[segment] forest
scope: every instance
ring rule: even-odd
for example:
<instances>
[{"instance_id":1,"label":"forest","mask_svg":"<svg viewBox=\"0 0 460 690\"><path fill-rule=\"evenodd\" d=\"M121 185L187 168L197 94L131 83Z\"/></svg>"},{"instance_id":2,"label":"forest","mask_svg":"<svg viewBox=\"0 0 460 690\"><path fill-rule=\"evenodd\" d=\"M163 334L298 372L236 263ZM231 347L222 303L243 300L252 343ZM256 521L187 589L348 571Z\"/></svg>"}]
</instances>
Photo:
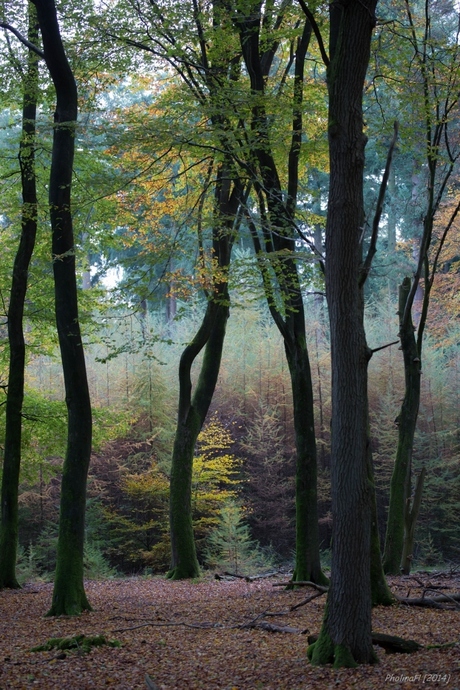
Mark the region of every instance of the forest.
<instances>
[{"instance_id":1,"label":"forest","mask_svg":"<svg viewBox=\"0 0 460 690\"><path fill-rule=\"evenodd\" d=\"M313 666L353 667L377 662L372 609L414 604L400 586L401 576L427 590L416 573L457 574L460 563L460 352L459 348L460 10L455 0L339 0L333 3L299 0L110 0L3 0L1 9L0 216L0 451L1 455L0 592L17 603L33 582L51 594L48 618L92 612L92 580L161 579L161 587L182 587L214 577L238 583L275 573L293 595L307 585L328 598L315 637L303 645ZM458 606L460 595L455 586L432 602L439 608Z\"/></svg>"}]
</instances>

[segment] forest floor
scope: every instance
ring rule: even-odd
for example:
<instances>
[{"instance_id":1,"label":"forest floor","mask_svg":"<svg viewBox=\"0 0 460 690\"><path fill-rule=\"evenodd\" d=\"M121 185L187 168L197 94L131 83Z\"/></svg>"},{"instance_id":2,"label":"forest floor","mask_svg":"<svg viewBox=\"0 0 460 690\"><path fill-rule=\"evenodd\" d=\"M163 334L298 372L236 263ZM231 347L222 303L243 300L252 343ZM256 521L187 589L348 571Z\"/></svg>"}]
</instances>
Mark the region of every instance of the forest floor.
<instances>
[{"instance_id":1,"label":"forest floor","mask_svg":"<svg viewBox=\"0 0 460 690\"><path fill-rule=\"evenodd\" d=\"M20 591L0 591L0 689L85 690L108 687L121 690L147 689L149 679L152 687L164 690L322 690L332 688L405 688L446 686L451 690L460 690L460 610L442 610L400 605L374 608L373 631L414 639L425 647L414 654L386 654L378 647L379 665L338 670L328 667L312 667L306 659L307 634L317 634L320 630L325 597L321 596L291 611L313 593L305 588L290 591L274 583L284 581L279 577L252 581L204 579L196 582L175 582L153 578L133 578L86 582L86 592L94 610L79 617L45 618L51 602L52 584L30 583ZM437 573L390 579L392 590L403 596L421 596L421 583L444 588L442 592L460 592L458 577ZM88 654L81 649L63 652L58 650L31 652L32 647L46 643L50 638L73 636L78 634L104 636L122 643L120 647L93 647ZM292 632L274 632L251 626L263 623L296 629ZM456 644L432 649L428 646Z\"/></svg>"}]
</instances>

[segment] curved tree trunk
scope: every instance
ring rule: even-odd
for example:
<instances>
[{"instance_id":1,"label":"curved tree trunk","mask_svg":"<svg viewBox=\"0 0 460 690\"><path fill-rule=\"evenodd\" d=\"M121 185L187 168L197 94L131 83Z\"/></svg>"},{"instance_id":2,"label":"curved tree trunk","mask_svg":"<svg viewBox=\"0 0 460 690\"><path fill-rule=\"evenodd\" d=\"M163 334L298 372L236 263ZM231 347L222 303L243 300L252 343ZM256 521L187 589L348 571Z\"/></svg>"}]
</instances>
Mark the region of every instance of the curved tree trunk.
<instances>
[{"instance_id":1,"label":"curved tree trunk","mask_svg":"<svg viewBox=\"0 0 460 690\"><path fill-rule=\"evenodd\" d=\"M202 427L213 396L219 372L227 321L229 313L229 306L212 302L208 306L201 328L190 345L186 349L181 358L179 377L180 393L181 400L173 452L170 485L170 520L172 556L171 569L167 576L172 579L194 578L201 574L196 554L192 520L192 511L191 490L194 452L197 439ZM184 398L188 397L187 392L190 388L190 375L193 362L203 346L206 342L203 362L193 400L184 405Z\"/></svg>"},{"instance_id":2,"label":"curved tree trunk","mask_svg":"<svg viewBox=\"0 0 460 690\"><path fill-rule=\"evenodd\" d=\"M362 99L365 76L369 60L371 35L374 24L375 1L348 0L331 5L330 44L330 64L328 68L329 110L330 185L326 231L326 288L329 310L331 338L332 393L331 479L333 524L331 581L323 624L318 641L308 651L313 664L334 663L335 667L375 662L371 636L371 525L374 488L369 479L369 461L367 369L370 354L366 342L362 318L361 243L363 220L363 178L365 139L363 131Z\"/></svg>"},{"instance_id":3,"label":"curved tree trunk","mask_svg":"<svg viewBox=\"0 0 460 690\"><path fill-rule=\"evenodd\" d=\"M230 304L226 277L230 263L231 251L235 234L234 225L240 201L241 189L239 182L235 183L231 192L225 173L221 168L216 185L216 201L215 224L213 231L213 258L217 261L218 274L213 283L213 293L209 295L207 308L201 326L192 341L182 353L179 369L179 401L178 416L171 467L170 491L171 568L167 576L172 579L196 578L200 573L193 531L191 489L194 451L197 438L205 420L214 392L219 372ZM205 348L204 355L195 391L192 395L191 370L196 357Z\"/></svg>"},{"instance_id":4,"label":"curved tree trunk","mask_svg":"<svg viewBox=\"0 0 460 690\"><path fill-rule=\"evenodd\" d=\"M23 83L22 133L19 156L23 200L20 243L15 259L8 312L9 368L5 426L5 439L1 497L0 554L0 588L19 588L16 576L16 567L18 532L18 489L21 458L22 412L24 393L24 377L26 349L23 328L24 305L26 296L30 261L34 250L37 227L37 204L35 162L36 113L38 83L38 55L29 50L27 71ZM29 2L29 22L28 39L33 45L38 43L38 29L35 8Z\"/></svg>"},{"instance_id":5,"label":"curved tree trunk","mask_svg":"<svg viewBox=\"0 0 460 690\"><path fill-rule=\"evenodd\" d=\"M68 423L67 446L62 476L57 561L52 603L49 615L76 615L91 608L85 593L83 581L83 556L87 476L91 451L92 427L91 407L83 348L79 323L75 263L75 250L70 202L77 108L77 91L75 81L62 44L54 0L35 0L43 42L46 63L55 86L57 101L56 106L49 194L55 298L55 314L64 376Z\"/></svg>"}]
</instances>

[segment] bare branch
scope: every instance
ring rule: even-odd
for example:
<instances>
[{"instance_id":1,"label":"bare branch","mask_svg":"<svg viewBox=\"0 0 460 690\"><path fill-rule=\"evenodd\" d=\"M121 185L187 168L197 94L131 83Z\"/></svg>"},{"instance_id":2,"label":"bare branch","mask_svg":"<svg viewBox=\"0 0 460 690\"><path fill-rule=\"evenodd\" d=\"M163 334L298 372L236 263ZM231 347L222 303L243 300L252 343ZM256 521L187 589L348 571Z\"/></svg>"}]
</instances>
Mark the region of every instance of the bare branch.
<instances>
[{"instance_id":1,"label":"bare branch","mask_svg":"<svg viewBox=\"0 0 460 690\"><path fill-rule=\"evenodd\" d=\"M326 52L324 45L323 39L319 28L313 15L307 6L304 0L299 0L299 3L303 11L311 24L313 30L317 39L321 55L324 63L327 68L330 64L330 60Z\"/></svg>"},{"instance_id":2,"label":"bare branch","mask_svg":"<svg viewBox=\"0 0 460 690\"><path fill-rule=\"evenodd\" d=\"M380 222L391 168L392 159L398 135L398 124L395 120L394 125L394 133L388 151L385 168L380 187L378 196L376 209L372 225L372 231L370 243L368 250L367 255L361 270L360 281L361 286L364 284L369 274L373 258L375 255Z\"/></svg>"},{"instance_id":3,"label":"bare branch","mask_svg":"<svg viewBox=\"0 0 460 690\"><path fill-rule=\"evenodd\" d=\"M44 52L32 43L26 38L18 31L11 25L5 22L0 22L0 27L14 34L18 39L21 42L27 47L35 53L41 58L44 59Z\"/></svg>"}]
</instances>

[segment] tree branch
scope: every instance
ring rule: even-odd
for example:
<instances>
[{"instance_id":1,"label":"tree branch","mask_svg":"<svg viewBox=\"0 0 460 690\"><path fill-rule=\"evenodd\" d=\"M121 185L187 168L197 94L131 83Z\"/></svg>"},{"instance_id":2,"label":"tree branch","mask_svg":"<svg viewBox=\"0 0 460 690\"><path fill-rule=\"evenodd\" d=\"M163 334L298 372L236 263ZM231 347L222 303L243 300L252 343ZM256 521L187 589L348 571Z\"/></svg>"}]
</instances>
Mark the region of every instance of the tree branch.
<instances>
[{"instance_id":1,"label":"tree branch","mask_svg":"<svg viewBox=\"0 0 460 690\"><path fill-rule=\"evenodd\" d=\"M377 250L376 248L380 221L390 173L392 160L395 147L398 135L398 122L394 121L394 133L388 151L385 168L380 187L378 196L376 209L372 225L372 230L371 239L366 258L361 270L360 281L360 287L364 284L369 274L373 258Z\"/></svg>"},{"instance_id":2,"label":"tree branch","mask_svg":"<svg viewBox=\"0 0 460 690\"><path fill-rule=\"evenodd\" d=\"M372 349L371 352L373 354L381 350L386 349L386 348L399 343L399 340L397 340L376 348Z\"/></svg>"},{"instance_id":3,"label":"tree branch","mask_svg":"<svg viewBox=\"0 0 460 690\"><path fill-rule=\"evenodd\" d=\"M0 28L2 28L13 33L18 39L18 40L35 53L41 58L44 59L44 52L32 43L19 32L14 27L9 24L5 22L0 22Z\"/></svg>"},{"instance_id":4,"label":"tree branch","mask_svg":"<svg viewBox=\"0 0 460 690\"><path fill-rule=\"evenodd\" d=\"M302 9L310 23L314 33L317 39L321 55L325 66L328 67L330 63L330 60L327 54L325 49L324 44L320 30L313 15L307 6L304 0L299 0L299 3Z\"/></svg>"}]
</instances>

